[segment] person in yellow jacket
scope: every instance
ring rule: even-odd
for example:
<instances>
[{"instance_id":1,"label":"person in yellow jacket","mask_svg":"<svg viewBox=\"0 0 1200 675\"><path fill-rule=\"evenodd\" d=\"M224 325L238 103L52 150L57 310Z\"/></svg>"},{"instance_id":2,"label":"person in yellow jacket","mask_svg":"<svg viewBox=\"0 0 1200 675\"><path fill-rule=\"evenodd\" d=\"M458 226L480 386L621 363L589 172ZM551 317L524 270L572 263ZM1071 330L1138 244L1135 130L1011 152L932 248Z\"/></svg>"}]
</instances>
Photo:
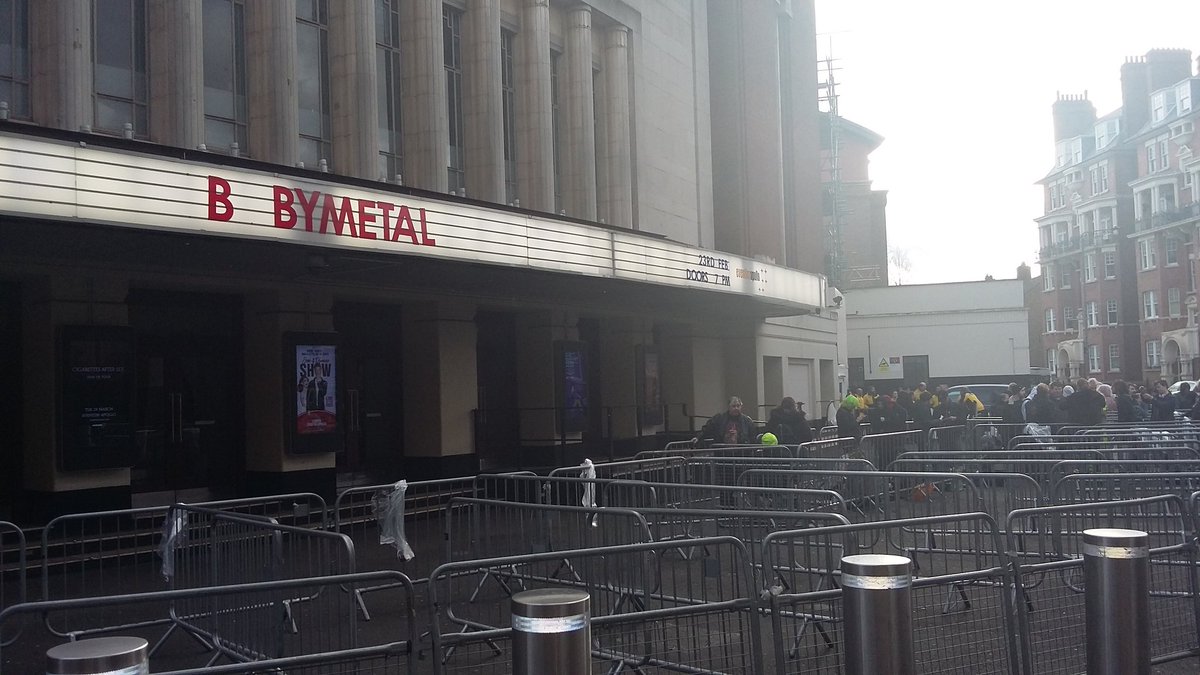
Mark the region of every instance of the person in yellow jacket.
<instances>
[{"instance_id":1,"label":"person in yellow jacket","mask_svg":"<svg viewBox=\"0 0 1200 675\"><path fill-rule=\"evenodd\" d=\"M975 414L983 414L985 407L979 399L971 392L967 391L964 395L964 400L968 407L968 409L972 409L972 405Z\"/></svg>"}]
</instances>

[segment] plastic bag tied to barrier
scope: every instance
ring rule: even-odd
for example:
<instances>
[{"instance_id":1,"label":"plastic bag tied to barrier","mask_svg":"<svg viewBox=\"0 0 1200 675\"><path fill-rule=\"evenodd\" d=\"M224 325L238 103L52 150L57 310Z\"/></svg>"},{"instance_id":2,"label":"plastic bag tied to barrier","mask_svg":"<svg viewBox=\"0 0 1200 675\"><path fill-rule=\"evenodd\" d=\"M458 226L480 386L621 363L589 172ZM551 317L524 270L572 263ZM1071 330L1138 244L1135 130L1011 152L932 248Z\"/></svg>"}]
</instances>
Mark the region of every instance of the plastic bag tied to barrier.
<instances>
[{"instance_id":1,"label":"plastic bag tied to barrier","mask_svg":"<svg viewBox=\"0 0 1200 675\"><path fill-rule=\"evenodd\" d=\"M595 493L596 489L594 481L585 484L583 495L581 502L582 506L592 508L596 507ZM585 459L582 465L582 470L580 474L580 478L590 480L596 479L597 475L593 462L589 459Z\"/></svg>"},{"instance_id":2,"label":"plastic bag tied to barrier","mask_svg":"<svg viewBox=\"0 0 1200 675\"><path fill-rule=\"evenodd\" d=\"M158 551L162 561L161 572L165 580L170 581L174 575L174 553L176 548L185 544L187 537L187 515L185 511L179 510L173 510L173 516L166 518L163 523L162 540Z\"/></svg>"},{"instance_id":3,"label":"plastic bag tied to barrier","mask_svg":"<svg viewBox=\"0 0 1200 675\"><path fill-rule=\"evenodd\" d=\"M374 514L379 526L379 541L381 545L392 545L396 550L397 556L407 561L413 559L415 555L405 537L404 520L404 507L405 495L408 486L406 480L401 480L393 485L389 492L376 495L373 500Z\"/></svg>"}]
</instances>

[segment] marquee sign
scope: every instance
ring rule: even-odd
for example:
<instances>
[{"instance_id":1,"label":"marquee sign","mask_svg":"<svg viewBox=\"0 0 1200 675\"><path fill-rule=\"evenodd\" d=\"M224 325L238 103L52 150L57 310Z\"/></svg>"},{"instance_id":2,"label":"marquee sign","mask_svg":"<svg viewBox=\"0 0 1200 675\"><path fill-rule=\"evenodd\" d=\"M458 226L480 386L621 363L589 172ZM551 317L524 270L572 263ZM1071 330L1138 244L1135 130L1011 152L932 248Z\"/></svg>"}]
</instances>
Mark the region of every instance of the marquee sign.
<instances>
[{"instance_id":1,"label":"marquee sign","mask_svg":"<svg viewBox=\"0 0 1200 675\"><path fill-rule=\"evenodd\" d=\"M800 311L823 306L825 280L822 276L656 238L539 216L380 189L373 190L331 181L201 163L69 142L0 133L0 212L15 216L59 219L146 229L196 233L506 266L737 294Z\"/></svg>"}]
</instances>

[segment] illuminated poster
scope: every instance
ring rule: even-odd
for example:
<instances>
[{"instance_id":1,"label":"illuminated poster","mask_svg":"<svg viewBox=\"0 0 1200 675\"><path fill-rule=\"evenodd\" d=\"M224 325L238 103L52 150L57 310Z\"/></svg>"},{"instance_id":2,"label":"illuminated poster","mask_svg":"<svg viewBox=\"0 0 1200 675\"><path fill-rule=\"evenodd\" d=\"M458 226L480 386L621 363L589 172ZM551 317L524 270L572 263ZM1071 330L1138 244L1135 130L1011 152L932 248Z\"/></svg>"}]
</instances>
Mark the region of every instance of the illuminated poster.
<instances>
[{"instance_id":1,"label":"illuminated poster","mask_svg":"<svg viewBox=\"0 0 1200 675\"><path fill-rule=\"evenodd\" d=\"M297 419L296 433L304 435L329 433L337 430L336 345L295 345L297 379L296 391Z\"/></svg>"},{"instance_id":2,"label":"illuminated poster","mask_svg":"<svg viewBox=\"0 0 1200 675\"><path fill-rule=\"evenodd\" d=\"M639 345L636 349L636 353L638 365L637 376L639 391L639 397L642 409L642 424L650 426L663 424L663 405L659 365L659 355L656 347L648 345Z\"/></svg>"},{"instance_id":3,"label":"illuminated poster","mask_svg":"<svg viewBox=\"0 0 1200 675\"><path fill-rule=\"evenodd\" d=\"M60 352L61 356L59 410L59 464L64 471L125 467L134 464L133 428L134 388L134 346L132 328L111 326L65 326L60 329Z\"/></svg>"},{"instance_id":4,"label":"illuminated poster","mask_svg":"<svg viewBox=\"0 0 1200 675\"><path fill-rule=\"evenodd\" d=\"M582 431L587 427L588 404L588 387L586 365L585 344L577 342L560 342L560 369L562 392L562 422L564 430L570 432Z\"/></svg>"}]
</instances>

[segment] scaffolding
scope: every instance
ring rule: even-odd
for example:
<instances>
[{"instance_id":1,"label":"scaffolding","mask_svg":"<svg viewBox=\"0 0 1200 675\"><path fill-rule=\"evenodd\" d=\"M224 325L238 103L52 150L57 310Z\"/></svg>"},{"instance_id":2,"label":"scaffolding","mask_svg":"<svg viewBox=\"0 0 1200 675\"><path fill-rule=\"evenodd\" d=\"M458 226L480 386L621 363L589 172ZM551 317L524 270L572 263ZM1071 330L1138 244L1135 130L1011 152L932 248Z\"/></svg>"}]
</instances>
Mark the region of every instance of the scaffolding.
<instances>
[{"instance_id":1,"label":"scaffolding","mask_svg":"<svg viewBox=\"0 0 1200 675\"><path fill-rule=\"evenodd\" d=\"M827 117L827 149L822 154L822 195L825 230L824 235L826 275L830 286L839 287L844 281L846 270L846 260L843 248L842 225L846 215L846 202L841 183L841 151L842 147L836 73L840 69L832 55L832 43L825 57L819 61L818 101L822 111Z\"/></svg>"}]
</instances>

